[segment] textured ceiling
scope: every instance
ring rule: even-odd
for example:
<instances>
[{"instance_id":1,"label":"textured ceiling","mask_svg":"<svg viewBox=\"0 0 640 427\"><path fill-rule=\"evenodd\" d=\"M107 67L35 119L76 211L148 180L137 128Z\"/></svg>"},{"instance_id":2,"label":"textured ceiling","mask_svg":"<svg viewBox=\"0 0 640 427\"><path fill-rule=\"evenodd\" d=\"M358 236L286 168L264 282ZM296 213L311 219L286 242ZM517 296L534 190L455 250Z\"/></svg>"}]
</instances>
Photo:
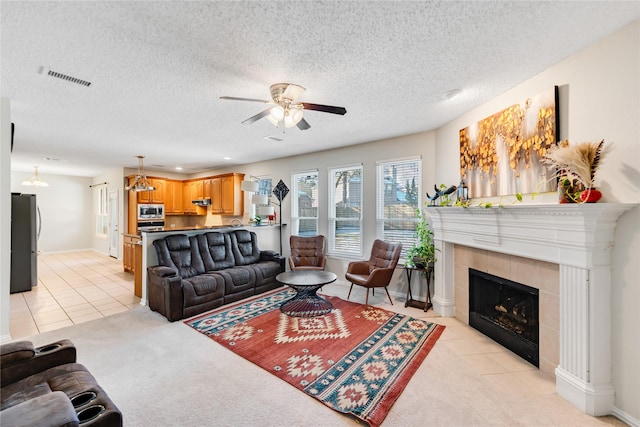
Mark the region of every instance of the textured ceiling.
<instances>
[{"instance_id":1,"label":"textured ceiling","mask_svg":"<svg viewBox=\"0 0 640 427\"><path fill-rule=\"evenodd\" d=\"M295 1L271 2L53 2L1 1L1 95L11 99L12 120L16 126L12 171L29 171L38 164L42 173L94 176L114 167L137 167L136 154L145 155L145 169L171 171L179 165L188 173L348 145L435 129L640 17L640 2L551 1L477 2L347 2ZM246 126L240 122L264 109L264 104L219 100L220 95L269 99L269 85L280 82L296 83L307 88L300 101L346 107L346 116L304 111L310 130L276 129L265 119ZM87 87L44 75L40 69L51 69L92 83ZM442 99L443 92L461 88L461 94L450 100ZM265 141L266 135L281 138L281 142Z\"/></svg>"}]
</instances>

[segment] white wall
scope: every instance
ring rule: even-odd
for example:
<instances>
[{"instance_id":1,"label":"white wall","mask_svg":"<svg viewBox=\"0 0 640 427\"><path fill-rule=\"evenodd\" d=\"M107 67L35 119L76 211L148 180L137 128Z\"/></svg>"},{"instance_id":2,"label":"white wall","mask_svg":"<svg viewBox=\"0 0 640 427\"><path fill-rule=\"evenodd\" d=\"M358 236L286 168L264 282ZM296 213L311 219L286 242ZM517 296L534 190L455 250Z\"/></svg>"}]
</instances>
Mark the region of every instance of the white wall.
<instances>
[{"instance_id":1,"label":"white wall","mask_svg":"<svg viewBox=\"0 0 640 427\"><path fill-rule=\"evenodd\" d=\"M91 178L71 176L51 175L40 173L40 177L49 184L49 187L21 186L22 181L31 177L34 173L16 172L11 172L11 192L36 194L37 205L40 209L42 220L42 229L38 244L39 253L59 252L90 249L92 245L92 236L94 232L94 220L92 194L89 186L92 182Z\"/></svg>"},{"instance_id":2,"label":"white wall","mask_svg":"<svg viewBox=\"0 0 640 427\"><path fill-rule=\"evenodd\" d=\"M459 156L458 135L459 130L510 105L555 85L561 86L561 137L567 137L572 142L605 140L612 148L602 164L598 186L603 192L602 202L640 203L640 23L636 21L615 34L542 72L538 75L442 127L436 131L437 149L437 177L442 182L456 182L458 178ZM613 380L616 408L640 422L640 370L637 365L640 358L640 311L637 306L640 301L640 264L637 257L640 252L640 208L636 207L621 218L616 229L616 245L613 251L612 292L612 308Z\"/></svg>"},{"instance_id":3,"label":"white wall","mask_svg":"<svg viewBox=\"0 0 640 427\"><path fill-rule=\"evenodd\" d=\"M6 341L10 339L9 317L10 309L9 303L10 287L11 231L11 207L10 184L11 180L10 169L10 144L11 136L10 125L11 121L10 108L10 100L3 96L0 100L0 342Z\"/></svg>"}]
</instances>

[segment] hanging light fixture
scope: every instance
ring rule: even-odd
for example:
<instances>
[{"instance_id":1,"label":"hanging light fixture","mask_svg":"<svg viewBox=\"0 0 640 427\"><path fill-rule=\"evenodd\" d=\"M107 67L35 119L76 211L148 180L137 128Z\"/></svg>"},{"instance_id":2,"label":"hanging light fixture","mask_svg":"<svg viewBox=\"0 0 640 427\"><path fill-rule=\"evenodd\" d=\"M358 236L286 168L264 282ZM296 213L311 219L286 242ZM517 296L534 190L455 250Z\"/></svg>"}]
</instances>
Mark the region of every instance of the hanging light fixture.
<instances>
[{"instance_id":1,"label":"hanging light fixture","mask_svg":"<svg viewBox=\"0 0 640 427\"><path fill-rule=\"evenodd\" d=\"M49 184L41 179L38 172L38 166L34 166L35 171L34 176L29 179L23 181L21 185L28 186L34 186L47 187L50 185Z\"/></svg>"},{"instance_id":2,"label":"hanging light fixture","mask_svg":"<svg viewBox=\"0 0 640 427\"><path fill-rule=\"evenodd\" d=\"M125 190L130 191L138 192L147 191L154 191L157 189L151 185L146 176L143 166L143 162L144 156L137 156L138 160L138 170L136 174L135 179L133 184L125 187Z\"/></svg>"}]
</instances>

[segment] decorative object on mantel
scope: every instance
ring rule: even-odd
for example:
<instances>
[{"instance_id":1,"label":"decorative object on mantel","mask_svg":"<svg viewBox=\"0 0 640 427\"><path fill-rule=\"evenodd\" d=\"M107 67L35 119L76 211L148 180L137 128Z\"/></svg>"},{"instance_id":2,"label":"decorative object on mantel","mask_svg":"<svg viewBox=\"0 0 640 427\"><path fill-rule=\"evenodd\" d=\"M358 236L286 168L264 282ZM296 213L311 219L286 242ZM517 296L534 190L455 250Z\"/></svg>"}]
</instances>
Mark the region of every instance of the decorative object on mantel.
<instances>
[{"instance_id":1,"label":"decorative object on mantel","mask_svg":"<svg viewBox=\"0 0 640 427\"><path fill-rule=\"evenodd\" d=\"M459 184L457 188L457 202L459 202L463 205L466 204L470 201L469 194L469 190L467 185L465 182L463 177L462 176Z\"/></svg>"},{"instance_id":2,"label":"decorative object on mantel","mask_svg":"<svg viewBox=\"0 0 640 427\"><path fill-rule=\"evenodd\" d=\"M553 190L547 171L539 160L549 148L555 145L559 121L557 116L558 88L554 87L547 90L485 118L460 131L460 174L470 187L470 197L474 198L510 195L516 193L548 192ZM540 180L544 183L544 188L539 187Z\"/></svg>"},{"instance_id":3,"label":"decorative object on mantel","mask_svg":"<svg viewBox=\"0 0 640 427\"><path fill-rule=\"evenodd\" d=\"M595 180L597 171L600 164L606 153L604 144L604 140L597 142L586 142L570 145L568 140L564 140L554 147L549 150L542 158L542 162L557 168L557 174L560 174L559 185L572 187L574 185L581 185L583 189L580 193L579 198L580 201L589 203L596 202L601 198L602 194L595 188ZM575 201L577 201L575 196L570 198ZM572 194L568 192L564 194Z\"/></svg>"},{"instance_id":4,"label":"decorative object on mantel","mask_svg":"<svg viewBox=\"0 0 640 427\"><path fill-rule=\"evenodd\" d=\"M427 193L426 194L427 197L431 202L429 206L450 206L451 200L449 196L457 190L457 186L453 185L447 188L445 184L440 184L439 188L434 184L435 195L431 196ZM441 200L439 204L435 202L439 197Z\"/></svg>"}]
</instances>

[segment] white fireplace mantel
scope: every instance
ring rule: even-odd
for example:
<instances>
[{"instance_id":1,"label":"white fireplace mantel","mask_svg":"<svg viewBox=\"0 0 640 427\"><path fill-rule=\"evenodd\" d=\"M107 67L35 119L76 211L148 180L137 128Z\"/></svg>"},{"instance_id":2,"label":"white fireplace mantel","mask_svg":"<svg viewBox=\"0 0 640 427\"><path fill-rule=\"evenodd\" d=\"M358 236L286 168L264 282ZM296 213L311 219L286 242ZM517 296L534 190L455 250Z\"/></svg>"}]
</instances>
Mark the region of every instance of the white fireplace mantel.
<instances>
[{"instance_id":1,"label":"white fireplace mantel","mask_svg":"<svg viewBox=\"0 0 640 427\"><path fill-rule=\"evenodd\" d=\"M586 204L513 205L496 208L429 207L426 212L430 214L436 247L439 251L434 274L435 280L433 302L434 312L444 316L455 316L453 276L455 263L453 249L455 244L559 264L560 275L560 362L555 371L557 393L588 414L596 416L610 414L613 408L614 391L611 382L611 250L614 244L614 232L618 218L637 204L598 203Z\"/></svg>"}]
</instances>

